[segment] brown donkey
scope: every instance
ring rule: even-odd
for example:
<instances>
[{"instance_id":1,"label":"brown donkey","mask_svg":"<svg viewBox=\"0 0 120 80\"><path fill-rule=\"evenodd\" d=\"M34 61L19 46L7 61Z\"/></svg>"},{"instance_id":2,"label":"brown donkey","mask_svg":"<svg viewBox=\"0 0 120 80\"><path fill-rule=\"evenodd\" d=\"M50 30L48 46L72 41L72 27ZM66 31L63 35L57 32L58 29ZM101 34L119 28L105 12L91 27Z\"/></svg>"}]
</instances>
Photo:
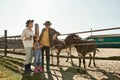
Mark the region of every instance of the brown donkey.
<instances>
[{"instance_id":1,"label":"brown donkey","mask_svg":"<svg viewBox=\"0 0 120 80\"><path fill-rule=\"evenodd\" d=\"M90 40L82 40L78 35L74 34L71 34L69 35L72 42L68 45L71 45L73 44L73 45L76 49L78 53L78 57L79 56L85 57L88 53L90 57L93 57L93 61L94 67L96 67L95 60L94 58L96 54L96 51L100 51L97 49L96 41L92 39ZM85 67L86 69L85 62L85 58L83 58L84 69ZM81 67L81 59L79 59L79 67ZM92 58L91 60L90 58L89 65L88 65L90 68L91 62ZM93 52L93 55L90 54L90 52ZM67 45L69 44L65 44Z\"/></svg>"},{"instance_id":2,"label":"brown donkey","mask_svg":"<svg viewBox=\"0 0 120 80\"><path fill-rule=\"evenodd\" d=\"M70 49L72 48L70 48L73 43L73 41L71 40L73 40L71 35L69 35L64 39L66 40L58 40L57 35L56 38L57 39L53 40L53 42L54 48L57 55L58 56L59 56L61 51L61 50L66 49L67 55L70 55ZM57 58L57 65L59 65L59 61L60 63L59 58L60 57L57 57ZM67 58L66 62L68 62L69 58ZM53 63L53 57L52 58L52 65ZM53 55L53 52L51 52L52 54Z\"/></svg>"}]
</instances>

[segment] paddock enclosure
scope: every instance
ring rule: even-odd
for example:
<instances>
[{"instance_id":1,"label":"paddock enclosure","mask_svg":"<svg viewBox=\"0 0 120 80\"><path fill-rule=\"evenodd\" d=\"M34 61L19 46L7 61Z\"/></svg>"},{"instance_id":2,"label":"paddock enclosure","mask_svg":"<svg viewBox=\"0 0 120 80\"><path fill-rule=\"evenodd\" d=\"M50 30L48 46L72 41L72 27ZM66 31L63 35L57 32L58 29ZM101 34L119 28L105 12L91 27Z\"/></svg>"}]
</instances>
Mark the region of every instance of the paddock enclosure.
<instances>
[{"instance_id":1,"label":"paddock enclosure","mask_svg":"<svg viewBox=\"0 0 120 80\"><path fill-rule=\"evenodd\" d=\"M95 58L97 67L96 68L92 66L93 67L88 67L85 69L83 69L83 64L80 69L78 67L79 63L78 64L78 59L81 58L81 59L83 58L88 59L85 61L87 61L86 65L88 65L88 61L90 58L89 56L83 57L78 57L77 53L75 48L71 46L71 56L67 56L67 52L66 54L65 50L62 50L59 57L60 59L60 66L57 66L56 63L57 62L56 59L57 55L55 53L54 49L51 48L51 53L53 53L54 54L50 55L54 59L53 63L55 64L51 64L51 71L54 80L120 80L120 46L120 34L113 34L110 36L108 33L107 36L108 36L109 35L109 39L106 37L106 35L93 35L86 38L87 39L95 39L98 46L99 52L98 51ZM10 56L14 57L23 58L24 60L24 55L25 55L22 42L20 38L20 35L14 36L7 36L7 30L5 30L5 33L3 37L0 37L0 55L6 56ZM91 32L100 32L104 31L115 30L120 29L120 27L115 27L117 28L110 28L106 29L94 30ZM84 32L80 32L72 33L73 34L80 34L89 33L92 31L82 31ZM66 61L66 58L70 58L68 62L64 62ZM61 34L60 36L66 35L70 35L68 34ZM73 44L76 45L82 45L80 44ZM81 44L84 45L90 45L88 44ZM81 71L79 72L77 72L78 69ZM115 38L116 36L117 35L117 38ZM103 40L104 38L104 42ZM112 39L113 38L115 39ZM69 77L66 77L67 76Z\"/></svg>"}]
</instances>

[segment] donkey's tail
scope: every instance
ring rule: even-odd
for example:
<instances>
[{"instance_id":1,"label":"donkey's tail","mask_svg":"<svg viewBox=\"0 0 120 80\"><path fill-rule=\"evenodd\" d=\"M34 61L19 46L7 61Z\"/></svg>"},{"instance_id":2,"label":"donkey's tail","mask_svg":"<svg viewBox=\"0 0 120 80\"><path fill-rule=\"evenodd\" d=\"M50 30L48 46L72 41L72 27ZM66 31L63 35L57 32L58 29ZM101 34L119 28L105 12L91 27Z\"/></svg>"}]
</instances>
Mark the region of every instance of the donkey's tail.
<instances>
[{"instance_id":1,"label":"donkey's tail","mask_svg":"<svg viewBox=\"0 0 120 80\"><path fill-rule=\"evenodd\" d=\"M96 51L100 52L99 48L98 50L97 48Z\"/></svg>"}]
</instances>

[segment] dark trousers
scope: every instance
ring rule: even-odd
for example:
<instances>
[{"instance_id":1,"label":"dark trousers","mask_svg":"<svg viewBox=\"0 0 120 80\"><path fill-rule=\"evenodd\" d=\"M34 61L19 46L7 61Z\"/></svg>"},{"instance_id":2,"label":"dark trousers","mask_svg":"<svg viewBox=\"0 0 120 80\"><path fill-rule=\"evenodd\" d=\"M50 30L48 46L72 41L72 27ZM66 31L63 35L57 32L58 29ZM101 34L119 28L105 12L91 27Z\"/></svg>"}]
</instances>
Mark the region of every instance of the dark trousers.
<instances>
[{"instance_id":1,"label":"dark trousers","mask_svg":"<svg viewBox=\"0 0 120 80\"><path fill-rule=\"evenodd\" d=\"M42 52L42 67L44 71L44 51L46 55L46 68L49 69L50 61L50 47L48 46L43 46L41 50Z\"/></svg>"}]
</instances>

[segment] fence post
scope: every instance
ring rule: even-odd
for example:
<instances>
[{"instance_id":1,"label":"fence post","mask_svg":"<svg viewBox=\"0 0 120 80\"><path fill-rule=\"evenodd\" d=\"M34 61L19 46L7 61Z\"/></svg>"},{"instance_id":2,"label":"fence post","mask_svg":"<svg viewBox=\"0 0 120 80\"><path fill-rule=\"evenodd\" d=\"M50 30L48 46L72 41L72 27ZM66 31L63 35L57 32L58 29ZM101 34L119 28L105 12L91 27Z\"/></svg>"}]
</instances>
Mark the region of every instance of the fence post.
<instances>
[{"instance_id":1,"label":"fence post","mask_svg":"<svg viewBox=\"0 0 120 80\"><path fill-rule=\"evenodd\" d=\"M16 40L17 40L15 36L14 38L14 46L13 50L15 53L16 45Z\"/></svg>"},{"instance_id":2,"label":"fence post","mask_svg":"<svg viewBox=\"0 0 120 80\"><path fill-rule=\"evenodd\" d=\"M4 36L5 40L3 41L5 41L4 50L4 56L7 56L7 30L4 30Z\"/></svg>"},{"instance_id":3,"label":"fence post","mask_svg":"<svg viewBox=\"0 0 120 80\"><path fill-rule=\"evenodd\" d=\"M91 29L91 37L92 35L92 27Z\"/></svg>"},{"instance_id":4,"label":"fence post","mask_svg":"<svg viewBox=\"0 0 120 80\"><path fill-rule=\"evenodd\" d=\"M35 27L35 36L36 34L39 38L39 26L36 22Z\"/></svg>"}]
</instances>

